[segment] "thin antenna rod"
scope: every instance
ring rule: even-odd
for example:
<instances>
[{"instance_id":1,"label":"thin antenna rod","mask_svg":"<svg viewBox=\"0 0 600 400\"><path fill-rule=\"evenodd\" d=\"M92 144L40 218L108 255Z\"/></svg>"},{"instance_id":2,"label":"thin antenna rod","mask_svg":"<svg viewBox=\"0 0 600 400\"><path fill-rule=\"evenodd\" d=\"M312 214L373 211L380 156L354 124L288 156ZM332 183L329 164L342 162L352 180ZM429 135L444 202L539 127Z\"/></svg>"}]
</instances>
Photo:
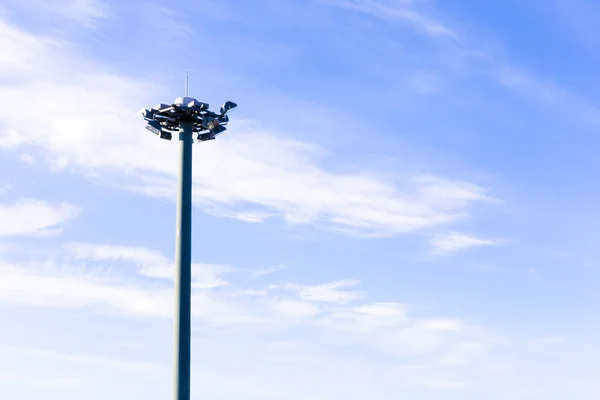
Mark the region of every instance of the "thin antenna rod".
<instances>
[{"instance_id":1,"label":"thin antenna rod","mask_svg":"<svg viewBox=\"0 0 600 400\"><path fill-rule=\"evenodd\" d=\"M189 78L188 73L186 70L185 90L185 97L188 97Z\"/></svg>"}]
</instances>

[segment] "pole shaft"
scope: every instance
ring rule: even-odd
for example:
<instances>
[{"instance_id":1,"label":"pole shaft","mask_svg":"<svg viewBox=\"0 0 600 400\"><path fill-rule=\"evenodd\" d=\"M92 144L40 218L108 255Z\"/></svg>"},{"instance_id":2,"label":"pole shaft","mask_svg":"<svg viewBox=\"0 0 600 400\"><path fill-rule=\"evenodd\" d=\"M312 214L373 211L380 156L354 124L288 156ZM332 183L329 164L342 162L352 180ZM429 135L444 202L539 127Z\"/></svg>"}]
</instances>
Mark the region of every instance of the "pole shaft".
<instances>
[{"instance_id":1,"label":"pole shaft","mask_svg":"<svg viewBox=\"0 0 600 400\"><path fill-rule=\"evenodd\" d=\"M174 400L190 400L190 377L191 369L190 365L191 335L191 232L192 210L192 122L181 122L179 132L180 163L179 168L176 231L175 291L174 340Z\"/></svg>"}]
</instances>

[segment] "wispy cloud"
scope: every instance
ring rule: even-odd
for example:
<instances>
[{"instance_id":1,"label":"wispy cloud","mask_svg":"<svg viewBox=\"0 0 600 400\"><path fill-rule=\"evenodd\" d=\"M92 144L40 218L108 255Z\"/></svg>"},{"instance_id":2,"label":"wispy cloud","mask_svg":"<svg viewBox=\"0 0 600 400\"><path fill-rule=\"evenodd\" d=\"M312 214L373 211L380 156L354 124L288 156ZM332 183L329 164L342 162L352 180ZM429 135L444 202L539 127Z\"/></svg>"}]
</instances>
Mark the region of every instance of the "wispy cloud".
<instances>
[{"instance_id":1,"label":"wispy cloud","mask_svg":"<svg viewBox=\"0 0 600 400\"><path fill-rule=\"evenodd\" d=\"M41 359L46 359L55 362L70 362L82 366L87 366L102 367L123 372L133 372L135 371L168 376L169 369L149 363L134 362L122 360L116 360L103 357L69 353L61 351L14 346L0 345L0 354L8 356L12 353L22 356L28 356Z\"/></svg>"},{"instance_id":2,"label":"wispy cloud","mask_svg":"<svg viewBox=\"0 0 600 400\"><path fill-rule=\"evenodd\" d=\"M292 299L286 299L278 300L279 299L272 301L269 305L269 309L277 315L286 320L309 319L313 318L321 313L321 309L317 306L309 302Z\"/></svg>"},{"instance_id":3,"label":"wispy cloud","mask_svg":"<svg viewBox=\"0 0 600 400\"><path fill-rule=\"evenodd\" d=\"M58 257L56 262L36 262L20 263L0 262L0 302L7 304L63 310L85 310L107 315L141 318L171 318L173 314L173 290L171 285L157 285L147 280L147 276L142 274L133 275L134 281L126 272L125 268L127 264L113 263L100 266L69 264L67 259ZM232 303L228 298L203 290L204 286L194 285L193 304L193 311L196 318L208 322L213 326L237 324L243 324L258 317L242 303Z\"/></svg>"},{"instance_id":4,"label":"wispy cloud","mask_svg":"<svg viewBox=\"0 0 600 400\"><path fill-rule=\"evenodd\" d=\"M570 116L585 122L596 124L600 123L600 108L591 102L554 82L542 79L522 69L510 65L506 65L496 71L495 76L501 84L521 94L525 97L542 105L547 107L561 109L567 111Z\"/></svg>"},{"instance_id":5,"label":"wispy cloud","mask_svg":"<svg viewBox=\"0 0 600 400\"><path fill-rule=\"evenodd\" d=\"M99 245L87 243L69 243L63 246L69 259L88 261L121 262L126 262L133 263L138 269L139 274L147 277L161 279L170 280L174 280L174 272L173 261L166 258L159 252L145 248L114 245ZM205 264L199 263L192 263L192 287L200 289L209 289L229 284L222 277L223 274L234 271L233 267L226 265Z\"/></svg>"},{"instance_id":6,"label":"wispy cloud","mask_svg":"<svg viewBox=\"0 0 600 400\"><path fill-rule=\"evenodd\" d=\"M459 38L456 32L439 21L425 14L418 9L418 3L410 0L320 0L325 4L336 6L369 14L375 17L391 21L398 21L407 23L417 30L431 36L438 37Z\"/></svg>"},{"instance_id":7,"label":"wispy cloud","mask_svg":"<svg viewBox=\"0 0 600 400\"><path fill-rule=\"evenodd\" d=\"M545 76L543 71L535 71L519 66L518 62L509 60L517 57L507 57L511 49L498 50L504 46L499 39L483 35L473 26L471 30L461 31L460 35L444 23L445 17L433 18L420 11L423 2L408 0L320 0L325 4L353 10L364 13L384 21L395 21L408 23L417 30L427 34L435 40L442 38L451 38L458 39L445 42L443 56L452 60L452 70L458 65L463 65L467 68L489 76L492 81L505 87L540 106L561 110L564 117L596 125L600 122L600 109L591 98L581 94L576 90L570 89L569 85ZM411 78L405 79L405 87L412 90L416 93L427 94L437 93L444 82L444 77L433 75L431 71L425 75L421 73ZM587 7L580 4L574 5L566 2L555 9L568 9L569 13L577 9L579 13ZM495 42L494 48L489 48L489 42ZM439 72L445 72L442 67Z\"/></svg>"},{"instance_id":8,"label":"wispy cloud","mask_svg":"<svg viewBox=\"0 0 600 400\"><path fill-rule=\"evenodd\" d=\"M546 336L544 337L535 338L532 340L534 343L541 344L563 344L569 341L565 337L557 336Z\"/></svg>"},{"instance_id":9,"label":"wispy cloud","mask_svg":"<svg viewBox=\"0 0 600 400\"><path fill-rule=\"evenodd\" d=\"M393 235L454 222L467 217L471 203L488 199L484 189L474 184L437 177L410 177L398 187L364 173L344 174L329 171L318 164L323 152L318 146L294 140L280 133L261 128L256 122L235 120L235 135L227 135L221 140L197 148L198 160L194 172L194 199L203 208L243 220L260 221L272 216L279 216L291 224L311 224L364 234ZM0 118L5 126L4 132L19 132L12 146L20 152L31 146L40 147L45 151L53 168L69 167L82 172L94 171L96 175L105 176L112 183L144 194L171 198L174 190L172 178L175 174L176 154L172 146L147 135L134 113L156 90L134 78L109 74L68 47L48 39L42 39L2 22L0 27L12 40L2 44L0 50L13 65L7 73L19 83L3 88L0 97ZM85 95L86 107L75 110L63 106ZM18 105L26 102L36 112L31 114ZM34 65L42 73L27 74L29 65ZM21 48L28 48L27 58L22 56ZM37 93L33 99L26 93Z\"/></svg>"},{"instance_id":10,"label":"wispy cloud","mask_svg":"<svg viewBox=\"0 0 600 400\"><path fill-rule=\"evenodd\" d=\"M25 142L25 138L16 131L12 129L7 129L9 130L4 130L0 131L0 148L9 148L16 147Z\"/></svg>"},{"instance_id":11,"label":"wispy cloud","mask_svg":"<svg viewBox=\"0 0 600 400\"><path fill-rule=\"evenodd\" d=\"M143 265L160 264L160 266L169 262L160 252L141 247L132 247L120 245L100 245L87 243L74 242L63 245L67 255L77 260L106 261L128 261Z\"/></svg>"},{"instance_id":12,"label":"wispy cloud","mask_svg":"<svg viewBox=\"0 0 600 400\"><path fill-rule=\"evenodd\" d=\"M35 161L34 157L29 154L25 153L22 153L19 157L20 160L25 163L30 165L34 163Z\"/></svg>"},{"instance_id":13,"label":"wispy cloud","mask_svg":"<svg viewBox=\"0 0 600 400\"><path fill-rule=\"evenodd\" d=\"M107 2L99 0L30 0L26 2L15 3L15 8L20 8L30 12L40 13L48 16L50 15L57 18L78 23L90 28L97 26L99 21L111 15L111 12Z\"/></svg>"},{"instance_id":14,"label":"wispy cloud","mask_svg":"<svg viewBox=\"0 0 600 400\"><path fill-rule=\"evenodd\" d=\"M274 286L260 296L239 296L240 288L232 287L218 292L195 288L193 292L193 312L195 318L210 326L253 325L260 329L289 327L301 324L307 328L346 333L347 339L388 349L394 353L428 354L446 343L453 343L455 334L464 333L464 338L473 338L468 325L463 321L451 318L421 318L414 315L410 306L393 302L369 302L366 292L354 290L360 283L355 280L341 280L312 286L293 284ZM147 279L149 275L139 269L139 264L161 262L166 259L158 252L148 249L86 244L66 244L61 253L52 255L52 261L30 260L24 263L0 261L0 303L52 309L80 309L103 314L142 318L170 318L172 314L172 287L156 285ZM76 260L85 261L85 268L73 263ZM128 272L127 266L134 266L135 275ZM248 287L241 290L258 290ZM103 262L95 265L94 260Z\"/></svg>"},{"instance_id":15,"label":"wispy cloud","mask_svg":"<svg viewBox=\"0 0 600 400\"><path fill-rule=\"evenodd\" d=\"M81 212L80 208L71 204L65 203L52 204L40 200L30 199L23 199L11 204L0 204L0 237L7 236L41 236L56 235L61 233L62 229L60 225L78 216Z\"/></svg>"},{"instance_id":16,"label":"wispy cloud","mask_svg":"<svg viewBox=\"0 0 600 400\"><path fill-rule=\"evenodd\" d=\"M60 272L64 266L57 265L33 266L25 267L2 262L0 266L0 301L8 304L33 306L56 309L96 309L104 312L140 316L169 316L172 311L170 304L171 295L168 289L150 291L123 284L118 285L108 283L102 277Z\"/></svg>"},{"instance_id":17,"label":"wispy cloud","mask_svg":"<svg viewBox=\"0 0 600 400\"><path fill-rule=\"evenodd\" d=\"M343 332L354 340L376 346L387 352L404 356L417 355L432 355L436 357L441 356L448 345L454 344L456 336L466 340L471 337L474 343L479 343L486 348L493 344L493 339L479 328L470 325L461 320L442 318L415 318L409 305L389 302L387 303L369 303L350 308L338 309L316 322L320 325L339 332Z\"/></svg>"},{"instance_id":18,"label":"wispy cloud","mask_svg":"<svg viewBox=\"0 0 600 400\"><path fill-rule=\"evenodd\" d=\"M285 264L280 264L273 267L259 270L253 272L251 276L254 278L257 278L263 276L272 274L285 269L289 268L289 266Z\"/></svg>"},{"instance_id":19,"label":"wispy cloud","mask_svg":"<svg viewBox=\"0 0 600 400\"><path fill-rule=\"evenodd\" d=\"M451 233L443 236L437 236L431 240L430 244L434 253L443 254L452 253L474 247L499 246L505 243L503 240L484 239L460 233Z\"/></svg>"},{"instance_id":20,"label":"wispy cloud","mask_svg":"<svg viewBox=\"0 0 600 400\"><path fill-rule=\"evenodd\" d=\"M462 366L471 363L473 359L483 356L487 353L488 349L486 346L478 342L462 341L464 342L455 343L446 350L438 357L437 362L439 365L446 366Z\"/></svg>"},{"instance_id":21,"label":"wispy cloud","mask_svg":"<svg viewBox=\"0 0 600 400\"><path fill-rule=\"evenodd\" d=\"M345 289L355 287L361 283L356 280L342 280L319 285L311 286L292 284L272 285L269 289L276 289L293 291L297 293L297 296L306 301L345 304L363 298L365 294L358 292Z\"/></svg>"}]
</instances>

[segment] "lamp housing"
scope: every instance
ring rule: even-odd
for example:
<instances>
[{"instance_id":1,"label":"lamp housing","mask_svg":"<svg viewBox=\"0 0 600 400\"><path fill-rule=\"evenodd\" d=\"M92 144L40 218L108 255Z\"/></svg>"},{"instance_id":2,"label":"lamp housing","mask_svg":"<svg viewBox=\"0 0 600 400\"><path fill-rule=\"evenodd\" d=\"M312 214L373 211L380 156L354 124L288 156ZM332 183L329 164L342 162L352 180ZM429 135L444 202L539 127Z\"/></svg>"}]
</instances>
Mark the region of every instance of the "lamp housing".
<instances>
[{"instance_id":1,"label":"lamp housing","mask_svg":"<svg viewBox=\"0 0 600 400\"><path fill-rule=\"evenodd\" d=\"M229 112L233 110L237 107L237 104L233 102L229 101L225 102L227 103L224 103L220 110L221 115L225 115Z\"/></svg>"}]
</instances>

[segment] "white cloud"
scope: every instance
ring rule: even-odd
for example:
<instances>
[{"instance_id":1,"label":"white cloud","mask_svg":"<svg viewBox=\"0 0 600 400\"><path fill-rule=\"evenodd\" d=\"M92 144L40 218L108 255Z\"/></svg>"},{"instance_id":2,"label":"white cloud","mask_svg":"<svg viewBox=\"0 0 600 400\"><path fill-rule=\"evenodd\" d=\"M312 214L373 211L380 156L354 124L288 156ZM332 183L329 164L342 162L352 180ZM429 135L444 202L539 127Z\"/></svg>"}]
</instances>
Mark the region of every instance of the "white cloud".
<instances>
[{"instance_id":1,"label":"white cloud","mask_svg":"<svg viewBox=\"0 0 600 400\"><path fill-rule=\"evenodd\" d=\"M29 154L23 153L19 157L21 161L27 164L33 164L35 161L34 157Z\"/></svg>"},{"instance_id":2,"label":"white cloud","mask_svg":"<svg viewBox=\"0 0 600 400\"><path fill-rule=\"evenodd\" d=\"M395 21L401 21L410 24L416 29L429 35L435 37L441 37L458 38L457 33L436 19L430 17L419 11L414 1L409 0L320 0L326 4L341 7L365 13L381 19Z\"/></svg>"},{"instance_id":3,"label":"white cloud","mask_svg":"<svg viewBox=\"0 0 600 400\"><path fill-rule=\"evenodd\" d=\"M28 0L27 2L15 3L15 7L21 8L30 13L35 12L46 16L51 15L56 18L72 21L82 24L88 27L92 27L96 25L98 21L105 18L111 14L105 2L97 0Z\"/></svg>"},{"instance_id":4,"label":"white cloud","mask_svg":"<svg viewBox=\"0 0 600 400\"><path fill-rule=\"evenodd\" d=\"M108 368L122 372L128 372L141 371L158 375L169 375L170 370L164 367L147 363L130 362L123 360L116 360L103 357L67 353L59 351L21 347L17 346L4 346L0 345L0 354L7 356L11 353L15 353L20 357L29 356L41 359L48 359L54 362L72 362L83 367L90 367L91 366Z\"/></svg>"},{"instance_id":5,"label":"white cloud","mask_svg":"<svg viewBox=\"0 0 600 400\"><path fill-rule=\"evenodd\" d=\"M127 276L122 264L110 265L104 268L87 265L69 264L67 259L59 257L57 262L30 262L23 264L4 262L0 261L0 302L12 305L21 305L51 309L85 310L101 314L141 318L173 318L173 286L158 286L143 280L144 275L134 276L134 280ZM192 297L192 312L195 317L213 326L259 322L260 318L255 317L256 312L249 310L241 303L233 303L226 297L221 297L202 290L194 290Z\"/></svg>"},{"instance_id":6,"label":"white cloud","mask_svg":"<svg viewBox=\"0 0 600 400\"><path fill-rule=\"evenodd\" d=\"M419 382L396 382L391 387L424 387L439 390L457 389L449 382L460 382L469 376L464 368L475 368L486 360L493 345L484 331L456 318L422 317L408 305L395 302L381 302L356 299L348 305L348 298L322 290L302 292L302 285L293 285L293 292L284 296L272 291L261 292L259 296L239 295L246 291L261 291L255 287L241 287L233 279L230 285L217 291L193 289L192 302L194 332L198 334L198 346L203 348L203 365L211 365L233 351L240 360L250 360L255 351L257 359L252 363L266 372L285 364L287 373L297 371L308 379L307 371L323 367L314 374L316 381L333 368L340 372L339 378L369 373L381 380L400 363L417 361L421 366L418 374ZM62 315L57 310L82 310L86 316L97 314L116 318L116 326L128 329L127 320L144 318L144 324L160 324L161 346L169 347L162 319L172 318L173 308L172 286L158 285L141 272L140 265L156 265L167 258L152 249L72 243L51 255L37 253L25 263L0 261L0 305L19 306L23 309L40 308L45 314ZM339 281L335 283L313 286L330 290L356 287L357 281ZM274 388L271 373L251 379L265 388ZM266 349L271 340L294 341L297 345ZM121 370L125 365L101 364L108 370ZM73 358L70 362L77 364L86 363L88 358ZM111 332L119 335L119 340L131 340L131 336ZM218 374L222 376L232 369L220 369L216 366ZM339 350L353 348L350 354ZM377 375L379 370L387 372L382 376ZM115 344L106 337L113 349ZM247 284L257 281L243 280ZM145 346L153 346L147 340Z\"/></svg>"},{"instance_id":7,"label":"white cloud","mask_svg":"<svg viewBox=\"0 0 600 400\"><path fill-rule=\"evenodd\" d=\"M434 252L437 253L452 253L474 247L493 246L498 246L504 243L499 240L483 239L459 233L450 233L450 234L433 238L430 243Z\"/></svg>"},{"instance_id":8,"label":"white cloud","mask_svg":"<svg viewBox=\"0 0 600 400\"><path fill-rule=\"evenodd\" d=\"M395 303L375 303L361 306L354 309L355 313L379 318L381 317L398 318L403 319L406 314L406 307L403 305Z\"/></svg>"},{"instance_id":9,"label":"white cloud","mask_svg":"<svg viewBox=\"0 0 600 400\"><path fill-rule=\"evenodd\" d=\"M320 309L313 304L308 302L296 300L277 300L272 302L270 306L271 310L278 314L282 315L285 319L292 318L292 319L299 318L308 318L316 316L320 313Z\"/></svg>"},{"instance_id":10,"label":"white cloud","mask_svg":"<svg viewBox=\"0 0 600 400\"><path fill-rule=\"evenodd\" d=\"M418 355L436 357L443 353L444 349L455 344L457 339L464 340L471 338L474 343L481 344L482 348L486 348L491 344L490 339L477 328L473 327L458 319L438 318L418 318L411 316L410 307L403 304L387 302L389 303L366 303L358 307L333 310L330 314L316 322L320 326L344 333L350 338L360 343L365 343L379 348L383 351L402 356Z\"/></svg>"},{"instance_id":11,"label":"white cloud","mask_svg":"<svg viewBox=\"0 0 600 400\"><path fill-rule=\"evenodd\" d=\"M488 349L483 343L465 341L456 343L451 346L441 354L437 361L440 365L447 366L462 366L471 363L474 359L485 355Z\"/></svg>"},{"instance_id":12,"label":"white cloud","mask_svg":"<svg viewBox=\"0 0 600 400\"><path fill-rule=\"evenodd\" d=\"M86 243L72 242L64 245L63 246L68 255L76 259L83 260L102 261L106 260L111 261L129 261L138 264L148 265L157 264L161 265L166 264L168 261L160 252L140 247L132 247L117 245L101 245Z\"/></svg>"},{"instance_id":13,"label":"white cloud","mask_svg":"<svg viewBox=\"0 0 600 400\"><path fill-rule=\"evenodd\" d=\"M251 276L254 278L257 278L262 276L269 275L288 268L288 266L284 264L280 264L273 267L259 270L253 272Z\"/></svg>"},{"instance_id":14,"label":"white cloud","mask_svg":"<svg viewBox=\"0 0 600 400\"><path fill-rule=\"evenodd\" d=\"M594 103L593 99L580 95L559 82L543 77L519 67L507 60L506 51L497 51L498 44L502 45L498 38L482 37L481 31L460 35L440 20L426 15L420 11L419 1L400 0L321 0L323 3L361 12L383 20L405 22L434 38L451 38L460 40L447 41L442 62L447 63L452 60L450 66L453 70L458 64L470 67L476 66L492 77L494 81L532 101L541 106L558 109L567 117L597 125L600 121L600 110ZM412 89L417 93L427 94L434 93L441 88L441 80L436 75L429 73L420 73L408 78L404 82L407 87ZM495 42L496 51L489 51L489 42ZM579 5L574 8L583 8Z\"/></svg>"},{"instance_id":15,"label":"white cloud","mask_svg":"<svg viewBox=\"0 0 600 400\"><path fill-rule=\"evenodd\" d=\"M256 223L264 222L268 218L274 215L269 213L251 212L236 212L229 215L226 212L226 216L230 216L234 218L247 222Z\"/></svg>"},{"instance_id":16,"label":"white cloud","mask_svg":"<svg viewBox=\"0 0 600 400\"><path fill-rule=\"evenodd\" d=\"M296 292L297 296L302 299L307 301L344 304L363 298L363 294L359 292L344 290L343 289L354 287L360 284L360 282L356 280L344 280L313 286L307 286L294 284L272 285L269 289L279 289L290 290Z\"/></svg>"},{"instance_id":17,"label":"white cloud","mask_svg":"<svg viewBox=\"0 0 600 400\"><path fill-rule=\"evenodd\" d=\"M0 256L4 255L4 254L9 252L15 248L15 247L13 244L3 243L0 242Z\"/></svg>"},{"instance_id":18,"label":"white cloud","mask_svg":"<svg viewBox=\"0 0 600 400\"><path fill-rule=\"evenodd\" d=\"M23 268L22 266L0 263L0 301L11 304L35 306L44 308L85 309L99 310L105 312L131 315L136 316L168 316L172 314L171 290L158 290L150 291L128 285L111 284L101 277L78 274L61 273L60 266L45 265L43 269L38 267Z\"/></svg>"},{"instance_id":19,"label":"white cloud","mask_svg":"<svg viewBox=\"0 0 600 400\"><path fill-rule=\"evenodd\" d=\"M392 369L391 374L391 378L403 387L424 388L438 392L446 392L444 396L449 396L448 392L452 393L458 391L463 399L464 391L474 385L464 380L460 375L452 371L448 371L435 369L425 365L408 365L406 366L398 366Z\"/></svg>"},{"instance_id":20,"label":"white cloud","mask_svg":"<svg viewBox=\"0 0 600 400\"><path fill-rule=\"evenodd\" d=\"M568 341L566 338L559 336L546 336L544 337L535 338L534 337L533 342L539 344L562 344L567 342Z\"/></svg>"},{"instance_id":21,"label":"white cloud","mask_svg":"<svg viewBox=\"0 0 600 400\"><path fill-rule=\"evenodd\" d=\"M345 174L329 172L319 166L319 159L325 155L322 149L261 128L259 124L238 118L233 120L229 134L218 141L195 147L194 182L195 203L209 212L254 222L278 215L291 224L309 224L375 236L398 234L453 222L469 216L469 207L474 202L488 200L485 190L473 184L430 176L411 177L397 186L365 174ZM0 41L0 65L13 83L0 91L0 132L11 132L13 147L42 147L53 168L66 166L86 174L92 172L110 183L148 195L174 198L175 189L172 178L176 173L176 153L174 144L158 140L143 129L143 123L134 112L164 91L159 82L151 85L132 78L111 74L77 54L76 49L58 41L29 34L0 21L0 37L10 38ZM74 109L63 105L84 101L87 107ZM28 104L27 111L19 104Z\"/></svg>"},{"instance_id":22,"label":"white cloud","mask_svg":"<svg viewBox=\"0 0 600 400\"><path fill-rule=\"evenodd\" d=\"M248 289L246 290L241 290L243 291L239 292L239 295L244 296L266 296L268 295L268 291L264 290L258 290Z\"/></svg>"},{"instance_id":23,"label":"white cloud","mask_svg":"<svg viewBox=\"0 0 600 400\"><path fill-rule=\"evenodd\" d=\"M563 109L571 116L584 121L596 124L600 122L600 110L597 106L585 99L553 82L544 80L534 76L526 71L510 65L505 65L495 70L495 76L501 84L547 107Z\"/></svg>"},{"instance_id":24,"label":"white cloud","mask_svg":"<svg viewBox=\"0 0 600 400\"><path fill-rule=\"evenodd\" d=\"M75 260L100 261L121 261L133 263L138 267L138 273L144 276L153 278L170 280L174 280L174 261L170 260L163 256L160 252L140 247L132 247L116 245L101 245L85 243L69 243L63 246L68 255ZM221 278L222 274L236 270L232 267L227 265L206 264L200 263L192 263L192 284L194 288L201 289L208 289L217 287L227 285L227 282Z\"/></svg>"},{"instance_id":25,"label":"white cloud","mask_svg":"<svg viewBox=\"0 0 600 400\"><path fill-rule=\"evenodd\" d=\"M345 308L333 311L328 319L321 320L319 323L338 330L361 333L369 337L376 332L381 332L409 325L408 311L406 305L395 303L380 303L370 304L369 303L350 309Z\"/></svg>"},{"instance_id":26,"label":"white cloud","mask_svg":"<svg viewBox=\"0 0 600 400\"><path fill-rule=\"evenodd\" d=\"M52 236L61 233L62 229L58 226L79 215L81 211L78 207L67 203L51 204L39 200L29 199L24 199L12 204L0 204L0 237L5 236L17 236L30 235L39 236Z\"/></svg>"},{"instance_id":27,"label":"white cloud","mask_svg":"<svg viewBox=\"0 0 600 400\"><path fill-rule=\"evenodd\" d=\"M420 325L423 329L437 331L459 331L462 327L462 321L455 319L429 319L423 321Z\"/></svg>"},{"instance_id":28,"label":"white cloud","mask_svg":"<svg viewBox=\"0 0 600 400\"><path fill-rule=\"evenodd\" d=\"M259 292L255 287L239 288L235 286L218 291L193 289L193 317L203 321L203 326L233 326L242 324L265 328L281 328L299 324L311 329L345 335L346 339L400 354L430 354L459 340L474 342L485 341L484 336L477 336L469 325L459 319L445 318L421 318L412 316L409 306L393 302L369 302L364 300L367 294L343 289L358 286L359 281L343 280L314 286L305 286L294 284L282 285L281 289L293 291L291 295L281 296L270 291L251 296L243 295L244 291ZM170 279L159 266L170 262L158 252L149 249L75 243L62 246L64 250L54 254L51 261L37 261L30 256L25 264L0 260L0 302L52 309L81 309L106 314L152 318L170 318L172 314L173 286L156 285L148 276ZM146 271L147 266L157 266L157 270ZM135 266L133 276L127 265Z\"/></svg>"},{"instance_id":29,"label":"white cloud","mask_svg":"<svg viewBox=\"0 0 600 400\"><path fill-rule=\"evenodd\" d=\"M9 129L4 131L0 131L0 148L8 148L17 147L23 143L24 143L25 139L23 136L13 129Z\"/></svg>"}]
</instances>

